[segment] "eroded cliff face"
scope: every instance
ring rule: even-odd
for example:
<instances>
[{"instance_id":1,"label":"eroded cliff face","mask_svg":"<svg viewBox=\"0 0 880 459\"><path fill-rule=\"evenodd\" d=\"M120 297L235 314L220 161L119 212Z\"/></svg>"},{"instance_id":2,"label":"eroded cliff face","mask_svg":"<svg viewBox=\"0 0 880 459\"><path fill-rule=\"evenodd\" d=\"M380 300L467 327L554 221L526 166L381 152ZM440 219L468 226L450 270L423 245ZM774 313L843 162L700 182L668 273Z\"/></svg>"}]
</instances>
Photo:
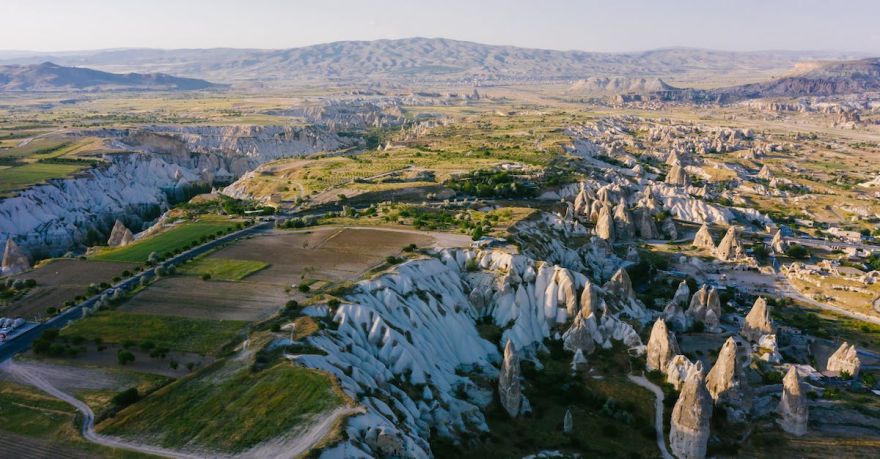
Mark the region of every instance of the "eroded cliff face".
<instances>
[{"instance_id":1,"label":"eroded cliff face","mask_svg":"<svg viewBox=\"0 0 880 459\"><path fill-rule=\"evenodd\" d=\"M105 240L116 219L136 231L168 206L170 201L185 197L188 191L207 189L214 185L227 183L262 163L284 156L293 156L340 148L345 144L334 134L314 128L270 126L189 127L154 127L126 130L100 130L87 134L103 137L111 147L137 152L104 155L102 163L71 177L32 187L0 202L0 240L13 239L36 259L60 255L68 251L81 249L84 244Z\"/></svg>"},{"instance_id":2,"label":"eroded cliff face","mask_svg":"<svg viewBox=\"0 0 880 459\"><path fill-rule=\"evenodd\" d=\"M488 320L505 329L500 341L508 348L507 356L533 357L545 339L555 336L572 322L567 310L587 286L587 276L561 267L500 251L443 250L428 258L406 262L392 272L358 283L354 290L332 314L337 329L306 338L309 345L323 350L325 355L299 355L296 360L307 366L324 370L338 378L344 390L365 408L365 413L349 418L345 442L324 452L323 457L335 457L342 452L367 457L376 453L376 436L392 437L401 445L402 457L431 457L428 438L432 430L438 435L451 436L489 430L481 409L491 402L495 387L477 386L470 375L480 375L479 379L497 381L504 363L498 346L483 339L475 327L478 320ZM609 306L599 322L591 312L590 347L611 347L612 340L621 342L636 354L645 352L637 333L625 322L620 320ZM619 301L611 292L597 292L599 303ZM528 409L525 398L515 410L516 414ZM574 313L583 316L576 300ZM468 263L479 268L467 269ZM418 386L419 391L406 390Z\"/></svg>"}]
</instances>

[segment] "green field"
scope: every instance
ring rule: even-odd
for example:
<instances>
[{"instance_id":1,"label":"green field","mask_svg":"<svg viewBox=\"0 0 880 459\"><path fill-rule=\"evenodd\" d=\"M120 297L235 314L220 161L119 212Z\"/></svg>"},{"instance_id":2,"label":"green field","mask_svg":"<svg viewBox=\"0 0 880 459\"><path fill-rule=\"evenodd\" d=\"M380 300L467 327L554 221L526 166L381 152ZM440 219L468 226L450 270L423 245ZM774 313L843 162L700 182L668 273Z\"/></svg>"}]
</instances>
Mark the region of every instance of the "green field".
<instances>
[{"instance_id":1,"label":"green field","mask_svg":"<svg viewBox=\"0 0 880 459\"><path fill-rule=\"evenodd\" d=\"M31 387L0 380L0 439L6 440L3 447L8 447L8 442L15 442L15 438L4 438L4 431L34 439L33 444L16 443L14 452L16 457L49 457L53 454L69 454L88 455L93 454L97 457L139 458L148 456L123 450L116 450L102 447L88 442L81 437L75 417L76 413L73 407L68 404ZM34 444L49 448L49 450L32 449Z\"/></svg>"},{"instance_id":2,"label":"green field","mask_svg":"<svg viewBox=\"0 0 880 459\"><path fill-rule=\"evenodd\" d=\"M175 350L207 354L215 353L241 331L248 322L224 320L206 320L112 311L102 311L84 319L78 320L62 330L62 336L80 336L90 340L100 338L107 343L121 343L127 340L138 342L150 340L158 346Z\"/></svg>"},{"instance_id":3,"label":"green field","mask_svg":"<svg viewBox=\"0 0 880 459\"><path fill-rule=\"evenodd\" d=\"M69 164L29 163L0 170L0 193L6 193L54 178L61 178L79 170L84 166Z\"/></svg>"},{"instance_id":4,"label":"green field","mask_svg":"<svg viewBox=\"0 0 880 459\"><path fill-rule=\"evenodd\" d=\"M94 260L132 262L138 263L146 261L151 252L156 252L159 256L178 249L189 247L194 242L218 232L225 232L229 229L235 227L235 223L226 221L202 221L190 223L183 223L172 229L124 247L105 250L94 256Z\"/></svg>"},{"instance_id":5,"label":"green field","mask_svg":"<svg viewBox=\"0 0 880 459\"><path fill-rule=\"evenodd\" d=\"M252 260L244 260L213 258L200 258L182 266L179 271L184 274L197 275L210 275L212 279L235 281L241 280L250 275L269 266L268 264L260 261Z\"/></svg>"},{"instance_id":6,"label":"green field","mask_svg":"<svg viewBox=\"0 0 880 459\"><path fill-rule=\"evenodd\" d=\"M176 448L186 446L205 447L215 450L237 452L289 432L305 420L342 404L343 400L333 387L332 381L325 375L316 371L295 366L285 362L256 373L247 368L234 368L235 363L228 362L166 386L99 425L98 429L105 434L135 438L151 437L165 447Z\"/></svg>"}]
</instances>

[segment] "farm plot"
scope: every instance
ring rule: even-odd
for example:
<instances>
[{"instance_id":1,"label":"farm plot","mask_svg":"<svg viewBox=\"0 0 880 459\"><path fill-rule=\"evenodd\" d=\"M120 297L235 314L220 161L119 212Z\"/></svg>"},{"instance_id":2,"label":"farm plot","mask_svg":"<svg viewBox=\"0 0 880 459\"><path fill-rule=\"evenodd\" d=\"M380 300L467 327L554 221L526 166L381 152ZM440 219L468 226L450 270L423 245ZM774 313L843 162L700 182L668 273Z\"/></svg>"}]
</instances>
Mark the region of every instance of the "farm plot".
<instances>
[{"instance_id":1,"label":"farm plot","mask_svg":"<svg viewBox=\"0 0 880 459\"><path fill-rule=\"evenodd\" d=\"M345 229L321 228L313 231L295 232L276 231L240 242L215 252L209 257L264 261L270 263L269 267L248 277L248 281L289 286L298 282L302 278L339 281L356 279L367 270L383 261L385 257L399 253L404 246L411 244L422 246L430 244L435 240L428 235L391 231L380 229Z\"/></svg>"},{"instance_id":2,"label":"farm plot","mask_svg":"<svg viewBox=\"0 0 880 459\"><path fill-rule=\"evenodd\" d=\"M200 258L181 267L180 271L185 274L208 276L212 279L232 281L238 281L268 266L265 262L250 260L243 260L212 258Z\"/></svg>"},{"instance_id":3,"label":"farm plot","mask_svg":"<svg viewBox=\"0 0 880 459\"><path fill-rule=\"evenodd\" d=\"M61 259L49 263L16 277L22 279L34 279L38 285L24 296L6 306L0 306L0 316L13 317L21 317L27 319L32 319L36 316L45 314L47 308L62 306L65 301L71 300L78 295L84 295L90 283L110 282L114 276L120 276L123 271L132 269L135 265L130 263L88 261L84 260Z\"/></svg>"},{"instance_id":4,"label":"farm plot","mask_svg":"<svg viewBox=\"0 0 880 459\"><path fill-rule=\"evenodd\" d=\"M236 222L219 220L210 220L182 224L159 234L136 242L124 247L105 250L92 257L96 260L140 263L146 261L152 251L161 255L177 250L190 247L193 243L198 242L211 235L222 234L235 227Z\"/></svg>"},{"instance_id":5,"label":"farm plot","mask_svg":"<svg viewBox=\"0 0 880 459\"><path fill-rule=\"evenodd\" d=\"M161 279L136 295L117 310L121 311L198 319L249 321L264 319L282 307L289 298L282 287L251 282L204 281L199 278L190 276L175 276Z\"/></svg>"}]
</instances>

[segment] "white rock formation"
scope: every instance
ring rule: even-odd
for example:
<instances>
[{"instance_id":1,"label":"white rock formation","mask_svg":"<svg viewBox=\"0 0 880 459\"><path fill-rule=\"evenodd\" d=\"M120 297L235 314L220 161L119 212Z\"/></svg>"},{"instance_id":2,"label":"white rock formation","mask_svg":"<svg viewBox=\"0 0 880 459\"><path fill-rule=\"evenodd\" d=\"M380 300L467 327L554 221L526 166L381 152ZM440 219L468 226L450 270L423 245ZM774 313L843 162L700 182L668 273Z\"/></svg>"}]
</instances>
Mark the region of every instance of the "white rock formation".
<instances>
[{"instance_id":1,"label":"white rock formation","mask_svg":"<svg viewBox=\"0 0 880 459\"><path fill-rule=\"evenodd\" d=\"M606 241L613 242L615 238L614 229L614 221L609 206L605 205L601 208L596 225L595 230L597 236Z\"/></svg>"},{"instance_id":2,"label":"white rock formation","mask_svg":"<svg viewBox=\"0 0 880 459\"><path fill-rule=\"evenodd\" d=\"M670 423L671 427L669 437L671 453L680 459L701 459L705 457L710 431L710 424L713 408L712 399L704 383L701 368L694 366L690 370L682 387L681 392L672 412Z\"/></svg>"},{"instance_id":3,"label":"white rock formation","mask_svg":"<svg viewBox=\"0 0 880 459\"><path fill-rule=\"evenodd\" d=\"M2 261L2 265L0 265L0 274L7 275L17 274L31 269L30 259L23 249L18 246L12 238L8 238L6 242Z\"/></svg>"},{"instance_id":4,"label":"white rock formation","mask_svg":"<svg viewBox=\"0 0 880 459\"><path fill-rule=\"evenodd\" d=\"M118 219L117 219L111 231L107 244L110 247L116 247L128 245L130 243L134 240L134 236L130 230Z\"/></svg>"},{"instance_id":5,"label":"white rock formation","mask_svg":"<svg viewBox=\"0 0 880 459\"><path fill-rule=\"evenodd\" d=\"M807 433L808 416L808 402L806 394L798 377L798 373L795 366L791 366L783 379L783 388L781 398L777 410L781 417L778 421L781 428L785 431L793 435L802 436Z\"/></svg>"},{"instance_id":6,"label":"white rock formation","mask_svg":"<svg viewBox=\"0 0 880 459\"><path fill-rule=\"evenodd\" d=\"M688 176L683 167L676 165L672 166L665 179L665 183L672 186L683 187L687 187L689 184Z\"/></svg>"},{"instance_id":7,"label":"white rock formation","mask_svg":"<svg viewBox=\"0 0 880 459\"><path fill-rule=\"evenodd\" d=\"M519 358L515 349L512 341L508 340L504 350L504 357L500 372L498 388L499 396L502 405L511 417L515 418L522 414L522 407L524 396L522 392L520 366Z\"/></svg>"},{"instance_id":8,"label":"white rock formation","mask_svg":"<svg viewBox=\"0 0 880 459\"><path fill-rule=\"evenodd\" d=\"M698 248L708 250L714 252L715 250L715 244L709 231L708 226L704 223L697 232L694 238L693 245Z\"/></svg>"},{"instance_id":9,"label":"white rock formation","mask_svg":"<svg viewBox=\"0 0 880 459\"><path fill-rule=\"evenodd\" d=\"M658 318L652 328L649 340L646 349L646 357L647 355L646 367L649 371L658 370L665 373L668 364L679 351L677 343L674 334L668 330L664 321L662 318Z\"/></svg>"},{"instance_id":10,"label":"white rock formation","mask_svg":"<svg viewBox=\"0 0 880 459\"><path fill-rule=\"evenodd\" d=\"M861 363L857 353L856 346L843 342L839 348L829 358L826 365L827 371L838 374L846 372L852 377L858 376L861 367Z\"/></svg>"},{"instance_id":11,"label":"white rock formation","mask_svg":"<svg viewBox=\"0 0 880 459\"><path fill-rule=\"evenodd\" d=\"M655 223L653 214L646 208L638 208L636 211L636 222L635 227L637 228L639 236L643 239L647 240L658 239L660 238L660 234Z\"/></svg>"},{"instance_id":12,"label":"white rock formation","mask_svg":"<svg viewBox=\"0 0 880 459\"><path fill-rule=\"evenodd\" d=\"M688 328L688 321L685 313L685 309L688 305L690 295L690 291L686 281L681 281L678 286L676 291L673 297L664 309L663 316L668 326L674 330L683 331Z\"/></svg>"},{"instance_id":13,"label":"white rock formation","mask_svg":"<svg viewBox=\"0 0 880 459\"><path fill-rule=\"evenodd\" d=\"M567 409L563 421L563 433L569 434L573 432L573 422L572 415L570 409Z\"/></svg>"},{"instance_id":14,"label":"white rock formation","mask_svg":"<svg viewBox=\"0 0 880 459\"><path fill-rule=\"evenodd\" d=\"M702 374L703 369L701 360L693 363L683 355L678 354L669 361L666 368L666 382L672 385L676 390L680 390L688 375L694 367Z\"/></svg>"},{"instance_id":15,"label":"white rock formation","mask_svg":"<svg viewBox=\"0 0 880 459\"><path fill-rule=\"evenodd\" d=\"M777 364L782 361L782 357L778 350L778 346L776 336L775 334L761 336L758 342L754 347L755 352L759 360L765 361L770 363Z\"/></svg>"},{"instance_id":16,"label":"white rock formation","mask_svg":"<svg viewBox=\"0 0 880 459\"><path fill-rule=\"evenodd\" d=\"M774 333L774 329L772 321L770 317L770 312L765 299L762 297L757 298L750 311L745 318L740 334L750 342L755 343L759 341L763 335L769 335Z\"/></svg>"},{"instance_id":17,"label":"white rock formation","mask_svg":"<svg viewBox=\"0 0 880 459\"><path fill-rule=\"evenodd\" d=\"M720 300L717 292L714 288L710 288L705 284L692 296L691 301L686 313L694 321L703 322L705 331L716 333L720 331L720 321L721 311Z\"/></svg>"},{"instance_id":18,"label":"white rock formation","mask_svg":"<svg viewBox=\"0 0 880 459\"><path fill-rule=\"evenodd\" d=\"M744 255L744 250L737 238L735 227L731 226L728 229L724 237L716 249L715 253L717 258L723 261L733 261L742 258Z\"/></svg>"},{"instance_id":19,"label":"white rock formation","mask_svg":"<svg viewBox=\"0 0 880 459\"><path fill-rule=\"evenodd\" d=\"M713 399L718 403L726 402L738 408L742 409L746 398L748 388L737 360L737 345L733 337L729 337L725 342L719 352L717 360L708 373L706 379L706 386Z\"/></svg>"},{"instance_id":20,"label":"white rock formation","mask_svg":"<svg viewBox=\"0 0 880 459\"><path fill-rule=\"evenodd\" d=\"M617 311L634 319L643 321L650 318L650 314L640 300L638 300L632 287L632 282L627 272L624 268L620 268L603 287L608 292L614 296L612 304L617 306Z\"/></svg>"},{"instance_id":21,"label":"white rock formation","mask_svg":"<svg viewBox=\"0 0 880 459\"><path fill-rule=\"evenodd\" d=\"M625 200L622 197L619 203L616 207L615 205L613 216L614 226L614 235L617 240L626 241L631 240L635 235L635 227L632 216L627 208Z\"/></svg>"},{"instance_id":22,"label":"white rock formation","mask_svg":"<svg viewBox=\"0 0 880 459\"><path fill-rule=\"evenodd\" d=\"M777 230L772 239L770 244L770 248L777 254L784 254L788 246L787 242L783 238L781 230Z\"/></svg>"}]
</instances>

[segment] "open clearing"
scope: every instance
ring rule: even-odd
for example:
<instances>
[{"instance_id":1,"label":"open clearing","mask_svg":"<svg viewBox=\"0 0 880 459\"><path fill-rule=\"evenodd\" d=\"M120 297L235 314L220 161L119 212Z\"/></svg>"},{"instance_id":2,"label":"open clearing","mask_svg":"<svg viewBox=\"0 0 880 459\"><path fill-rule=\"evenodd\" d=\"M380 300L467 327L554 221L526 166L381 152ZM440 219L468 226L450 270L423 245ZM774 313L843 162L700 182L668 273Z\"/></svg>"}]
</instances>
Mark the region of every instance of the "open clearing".
<instances>
[{"instance_id":1,"label":"open clearing","mask_svg":"<svg viewBox=\"0 0 880 459\"><path fill-rule=\"evenodd\" d=\"M213 234L224 233L235 226L235 222L227 221L198 221L200 222L183 223L173 228L151 237L136 242L124 247L104 250L91 258L96 260L115 261L139 263L146 261L151 252L155 252L160 255L171 252L175 250L189 247L193 242L197 242L202 238Z\"/></svg>"},{"instance_id":2,"label":"open clearing","mask_svg":"<svg viewBox=\"0 0 880 459\"><path fill-rule=\"evenodd\" d=\"M113 277L118 276L125 270L133 269L134 264L111 262L101 262L71 259L58 259L17 277L21 279L34 279L38 285L21 298L4 307L0 307L0 316L15 317L21 317L31 319L38 315L44 315L48 307L61 307L65 301L71 300L78 295L84 295L89 284L93 283L110 282Z\"/></svg>"},{"instance_id":3,"label":"open clearing","mask_svg":"<svg viewBox=\"0 0 880 459\"><path fill-rule=\"evenodd\" d=\"M248 260L241 260L214 258L200 258L182 266L180 270L183 274L203 275L208 274L211 279L233 281L241 280L250 275L262 269L266 268L268 264L260 261Z\"/></svg>"},{"instance_id":4,"label":"open clearing","mask_svg":"<svg viewBox=\"0 0 880 459\"><path fill-rule=\"evenodd\" d=\"M380 263L389 255L396 255L407 245L427 246L435 241L432 237L414 232L401 232L380 229L317 228L309 231L296 232L277 230L265 235L260 235L237 243L213 253L207 258L220 258L263 261L270 263L269 267L248 277L247 282L271 284L286 286L295 285L302 278L339 281L356 279L366 271Z\"/></svg>"},{"instance_id":5,"label":"open clearing","mask_svg":"<svg viewBox=\"0 0 880 459\"><path fill-rule=\"evenodd\" d=\"M158 280L119 307L119 311L200 319L253 321L267 317L284 306L289 297L281 287L274 285L266 285L249 282L232 282L212 280L207 281L191 276L176 276Z\"/></svg>"},{"instance_id":6,"label":"open clearing","mask_svg":"<svg viewBox=\"0 0 880 459\"><path fill-rule=\"evenodd\" d=\"M98 337L107 343L121 343L127 340L136 342L151 341L158 346L181 351L209 354L216 352L242 330L247 323L241 321L219 320L204 320L116 311L102 311L84 319L78 320L62 330L62 336L79 336L91 341Z\"/></svg>"}]
</instances>

